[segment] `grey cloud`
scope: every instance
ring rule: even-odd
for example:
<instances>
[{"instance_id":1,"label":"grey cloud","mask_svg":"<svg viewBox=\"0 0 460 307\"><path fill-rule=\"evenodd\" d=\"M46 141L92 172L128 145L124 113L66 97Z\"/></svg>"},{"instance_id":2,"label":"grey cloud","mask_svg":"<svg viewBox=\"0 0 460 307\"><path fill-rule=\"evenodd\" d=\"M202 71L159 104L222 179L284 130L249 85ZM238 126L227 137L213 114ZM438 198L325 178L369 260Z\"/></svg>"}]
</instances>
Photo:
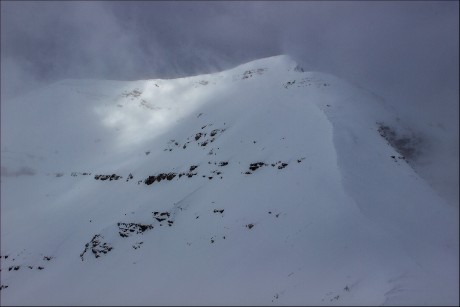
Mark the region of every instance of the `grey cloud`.
<instances>
[{"instance_id":1,"label":"grey cloud","mask_svg":"<svg viewBox=\"0 0 460 307\"><path fill-rule=\"evenodd\" d=\"M26 63L30 63L30 73L40 80L56 80L62 78L79 78L134 79L160 77L174 77L220 70L254 59L280 53L279 43L271 32L269 39L264 32L266 27L272 27L268 21L261 25L251 14L253 4L238 3L232 4L225 3L143 2L70 2L6 3L2 2L2 59L16 64L19 71L24 72Z\"/></svg>"}]
</instances>

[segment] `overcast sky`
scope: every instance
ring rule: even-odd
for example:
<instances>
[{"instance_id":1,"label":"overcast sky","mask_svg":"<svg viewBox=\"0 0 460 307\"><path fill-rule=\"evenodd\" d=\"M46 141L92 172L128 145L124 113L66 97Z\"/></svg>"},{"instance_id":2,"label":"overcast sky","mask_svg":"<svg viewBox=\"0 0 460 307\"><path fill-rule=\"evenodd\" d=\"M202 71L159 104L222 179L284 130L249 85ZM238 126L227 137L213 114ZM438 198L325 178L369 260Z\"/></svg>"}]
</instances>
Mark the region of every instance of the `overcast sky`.
<instances>
[{"instance_id":1,"label":"overcast sky","mask_svg":"<svg viewBox=\"0 0 460 307\"><path fill-rule=\"evenodd\" d=\"M25 2L1 1L2 72L6 73L5 81L15 81L11 77L48 81L64 78L103 78L124 80L159 77L171 77L215 71L262 57L286 53L292 55L309 69L328 71L355 80L374 78L391 86L402 81L397 76L411 77L422 83L437 81L438 85L458 86L458 1L433 2L367 1L350 2L342 1L251 2L171 1L164 2L106 1Z\"/></svg>"},{"instance_id":2,"label":"overcast sky","mask_svg":"<svg viewBox=\"0 0 460 307\"><path fill-rule=\"evenodd\" d=\"M14 83L15 78L49 82L64 78L97 78L127 80L160 77L172 77L209 72L231 67L257 58L285 53L292 55L308 69L327 71L358 82L371 79L392 87L408 82L419 90L433 84L444 90L458 86L458 1L436 1L432 2L368 1L349 2L343 1L250 2L172 1L163 2L105 1L25 2L1 1L2 74L2 81Z\"/></svg>"},{"instance_id":3,"label":"overcast sky","mask_svg":"<svg viewBox=\"0 0 460 307\"><path fill-rule=\"evenodd\" d=\"M442 121L448 125L458 122L459 46L459 1L381 1L336 2L332 1L211 2L173 1L160 2L106 1L47 2L43 1L1 1L1 31L2 97L8 98L36 85L56 81L63 78L87 78L129 80L163 77L168 78L217 71L263 57L281 54L289 54L308 70L329 72L354 82L384 97L409 117L412 112L411 105L434 121Z\"/></svg>"},{"instance_id":4,"label":"overcast sky","mask_svg":"<svg viewBox=\"0 0 460 307\"><path fill-rule=\"evenodd\" d=\"M278 1L263 2L209 1L198 2L188 1L143 2L127 1L58 1L1 1L1 69L2 103L31 88L65 78L86 78L128 80L155 78L167 78L212 72L232 67L258 58L288 53L306 69L331 73L355 83L381 96L415 129L422 131L426 125L436 125L445 130L446 142L458 159L459 69L459 1L453 1L350 1Z\"/></svg>"}]
</instances>

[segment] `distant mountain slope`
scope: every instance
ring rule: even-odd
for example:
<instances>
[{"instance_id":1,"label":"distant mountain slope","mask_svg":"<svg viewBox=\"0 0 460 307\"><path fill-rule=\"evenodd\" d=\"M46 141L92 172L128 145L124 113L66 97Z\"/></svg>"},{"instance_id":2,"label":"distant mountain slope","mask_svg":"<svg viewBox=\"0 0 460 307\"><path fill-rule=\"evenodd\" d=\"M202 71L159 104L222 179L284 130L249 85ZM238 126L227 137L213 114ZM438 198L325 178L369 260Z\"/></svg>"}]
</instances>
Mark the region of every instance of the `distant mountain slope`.
<instances>
[{"instance_id":1,"label":"distant mountain slope","mask_svg":"<svg viewBox=\"0 0 460 307\"><path fill-rule=\"evenodd\" d=\"M64 80L2 106L1 143L1 303L7 305L109 304L120 305L291 305L295 304L324 305L438 304L458 305L458 209L447 205L411 167L403 153L416 152L416 143L399 141L401 129L392 115L370 95L333 76L315 72L306 72L286 56L277 56L248 63L220 73L170 80L146 80L131 82L88 80Z\"/></svg>"}]
</instances>

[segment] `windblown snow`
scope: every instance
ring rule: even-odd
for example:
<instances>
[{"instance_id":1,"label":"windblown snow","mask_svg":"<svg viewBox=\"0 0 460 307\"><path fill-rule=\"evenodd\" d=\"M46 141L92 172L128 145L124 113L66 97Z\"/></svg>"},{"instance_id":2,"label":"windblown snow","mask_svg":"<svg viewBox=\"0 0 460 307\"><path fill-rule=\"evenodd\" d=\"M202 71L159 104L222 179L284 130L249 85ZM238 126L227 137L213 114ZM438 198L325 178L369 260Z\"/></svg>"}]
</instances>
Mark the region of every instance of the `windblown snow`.
<instances>
[{"instance_id":1,"label":"windblown snow","mask_svg":"<svg viewBox=\"0 0 460 307\"><path fill-rule=\"evenodd\" d=\"M330 75L304 71L287 56L277 56L251 62L223 72L171 80L144 80L132 82L89 80L64 80L1 105L1 305L10 305L399 305L459 305L459 264L458 207L449 206L410 166L410 156L415 154L417 142L404 138L395 116L370 94Z\"/></svg>"}]
</instances>

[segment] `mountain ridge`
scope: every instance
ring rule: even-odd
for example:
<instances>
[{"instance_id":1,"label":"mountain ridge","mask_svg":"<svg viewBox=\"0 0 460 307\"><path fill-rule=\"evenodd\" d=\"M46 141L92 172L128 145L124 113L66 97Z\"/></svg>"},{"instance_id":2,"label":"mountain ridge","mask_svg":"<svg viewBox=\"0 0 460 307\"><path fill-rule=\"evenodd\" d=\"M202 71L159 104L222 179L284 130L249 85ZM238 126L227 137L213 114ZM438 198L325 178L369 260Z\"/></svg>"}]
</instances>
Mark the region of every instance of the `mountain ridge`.
<instances>
[{"instance_id":1,"label":"mountain ridge","mask_svg":"<svg viewBox=\"0 0 460 307\"><path fill-rule=\"evenodd\" d=\"M414 171L403 156L379 134L380 123L398 128L395 117L369 95L330 75L304 71L287 56L276 56L248 63L220 73L169 80L113 81L65 80L15 101L15 105L2 106L2 287L2 304L207 304L454 304L458 303L458 267L458 212L443 201Z\"/></svg>"}]
</instances>

